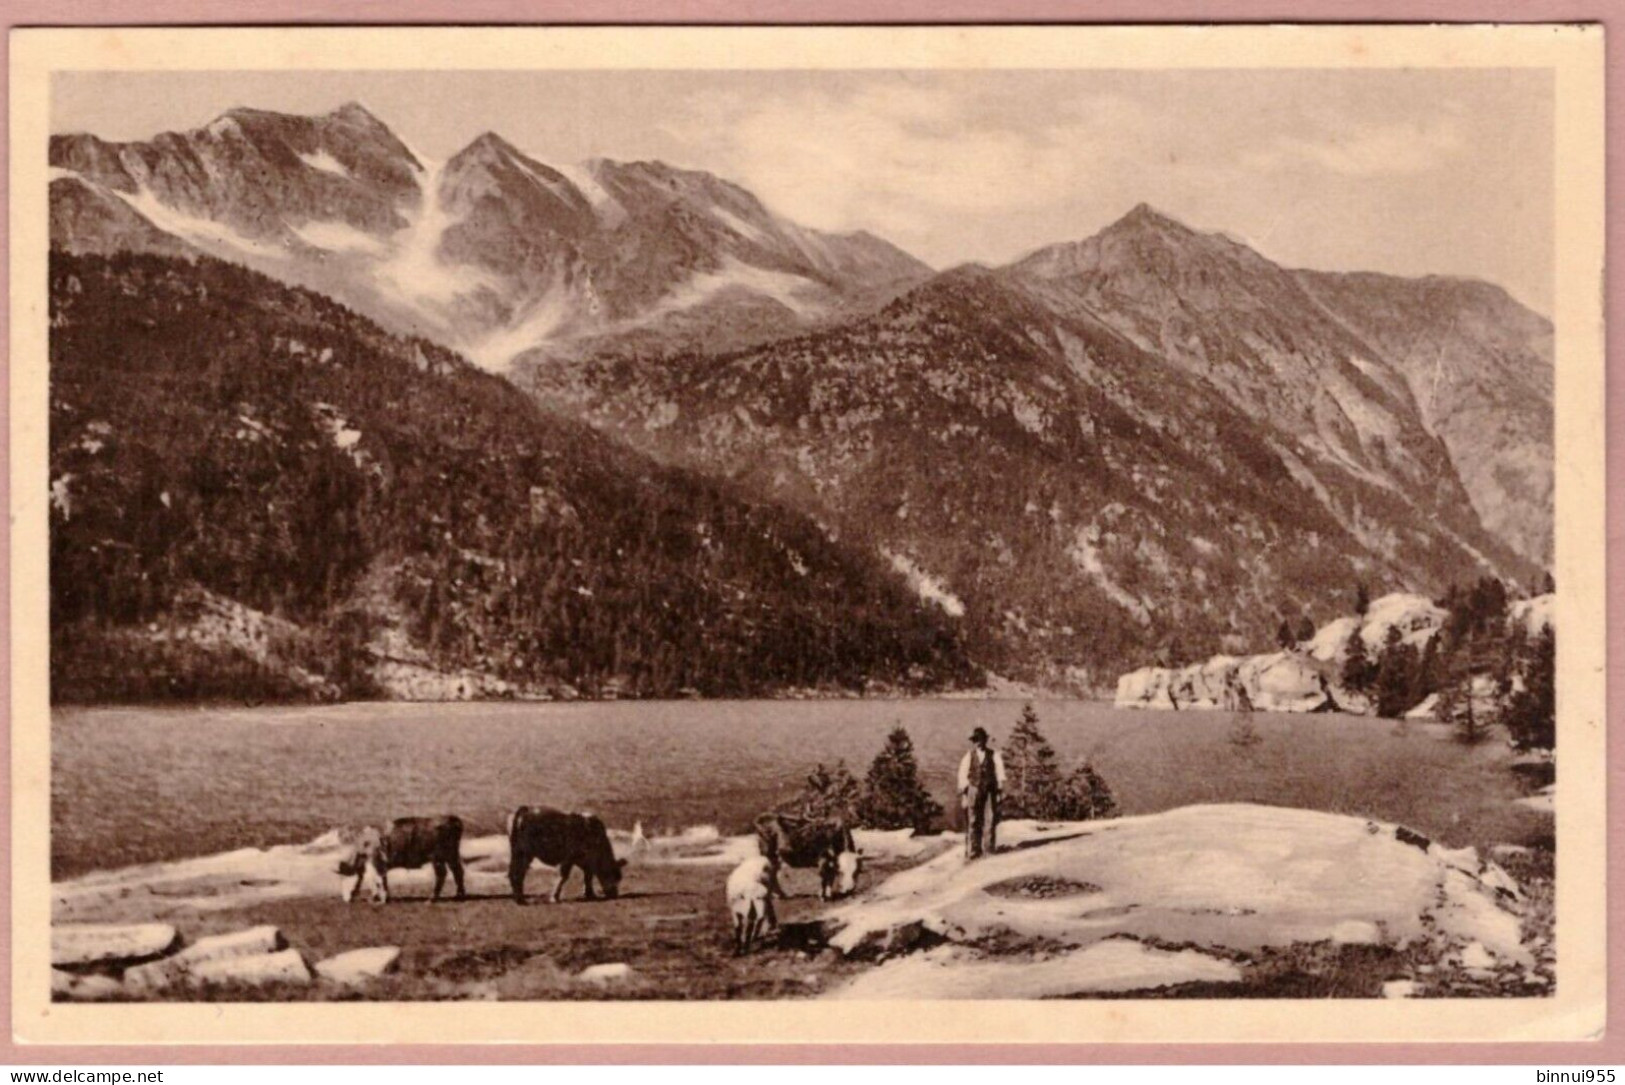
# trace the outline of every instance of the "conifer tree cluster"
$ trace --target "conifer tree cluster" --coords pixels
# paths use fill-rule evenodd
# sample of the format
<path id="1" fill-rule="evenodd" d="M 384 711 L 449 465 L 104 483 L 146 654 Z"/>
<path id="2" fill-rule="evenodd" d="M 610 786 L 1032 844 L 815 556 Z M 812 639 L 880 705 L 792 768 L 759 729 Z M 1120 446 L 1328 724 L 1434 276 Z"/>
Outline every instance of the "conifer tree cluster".
<path id="1" fill-rule="evenodd" d="M 1484 740 L 1493 724 L 1502 723 L 1516 746 L 1550 748 L 1555 741 L 1555 637 L 1549 624 L 1533 639 L 1510 617 L 1507 585 L 1487 576 L 1468 586 L 1452 586 L 1436 603 L 1448 613 L 1440 629 L 1420 646 L 1407 643 L 1401 631 L 1390 626 L 1374 659 L 1357 623 L 1345 642 L 1340 677 L 1343 688 L 1369 696 L 1376 715 L 1397 718 L 1435 694 L 1438 698 L 1437 717 L 1453 726 L 1457 737 L 1466 744 Z M 1369 603 L 1362 584 L 1356 594 L 1357 603 Z M 1549 575 L 1541 586 L 1550 587 Z"/>
<path id="2" fill-rule="evenodd" d="M 1116 816 L 1116 797 L 1089 760 L 1066 774 L 1056 752 L 1041 732 L 1036 711 L 1029 702 L 1023 709 L 1003 749 L 1007 778 L 1000 806 L 1001 817 L 1049 820 L 1083 820 Z"/>
<path id="3" fill-rule="evenodd" d="M 784 808 L 800 816 L 852 826 L 884 830 L 911 829 L 921 833 L 939 827 L 944 811 L 922 782 L 912 740 L 905 728 L 898 724 L 891 730 L 861 783 L 841 760 L 829 767 L 820 762 L 807 778 L 800 794 Z"/>

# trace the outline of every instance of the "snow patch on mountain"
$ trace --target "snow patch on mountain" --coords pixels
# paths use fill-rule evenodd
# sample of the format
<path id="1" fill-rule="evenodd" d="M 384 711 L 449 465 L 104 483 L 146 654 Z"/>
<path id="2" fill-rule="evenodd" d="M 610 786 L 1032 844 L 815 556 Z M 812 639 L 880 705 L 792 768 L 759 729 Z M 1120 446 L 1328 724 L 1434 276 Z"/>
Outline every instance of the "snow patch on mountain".
<path id="1" fill-rule="evenodd" d="M 308 245 L 326 251 L 380 254 L 387 248 L 382 240 L 341 221 L 322 221 L 318 220 L 291 227 L 293 233 Z"/>
<path id="2" fill-rule="evenodd" d="M 732 257 L 726 257 L 718 271 L 697 274 L 665 296 L 642 317 L 640 323 L 671 313 L 697 307 L 731 290 L 740 290 L 766 297 L 783 305 L 799 316 L 814 315 L 821 307 L 806 294 L 821 289 L 818 284 L 800 276 L 758 268 L 744 263 Z"/>
<path id="3" fill-rule="evenodd" d="M 910 587 L 920 598 L 937 606 L 950 616 L 958 618 L 965 614 L 965 607 L 961 599 L 949 590 L 943 581 L 922 569 L 907 555 L 882 548 L 881 552 L 895 570 L 905 577 Z"/>
<path id="4" fill-rule="evenodd" d="M 1150 619 L 1150 612 L 1144 602 L 1117 583 L 1106 570 L 1098 549 L 1099 533 L 1098 525 L 1093 524 L 1078 529 L 1067 552 L 1074 562 L 1114 603 L 1133 614 L 1136 620 L 1142 624 L 1147 624 Z"/>
<path id="5" fill-rule="evenodd" d="M 467 346 L 464 352 L 474 363 L 490 372 L 503 371 L 516 356 L 539 345 L 550 338 L 572 314 L 568 292 L 560 285 L 545 294 L 520 317 L 508 325 L 497 328 Z"/>
<path id="6" fill-rule="evenodd" d="M 297 152 L 298 158 L 308 166 L 314 169 L 347 178 L 352 176 L 346 167 L 324 149 L 319 149 L 314 152 Z"/>
<path id="7" fill-rule="evenodd" d="M 594 162 L 589 162 L 561 165 L 552 167 L 568 180 L 585 199 L 599 218 L 609 224 L 614 225 L 626 217 L 625 210 L 616 199 L 599 181 L 594 170 Z"/>
<path id="8" fill-rule="evenodd" d="M 286 254 L 281 247 L 241 233 L 220 222 L 193 215 L 164 203 L 145 185 L 132 194 L 112 189 L 114 194 L 159 229 L 210 250 L 227 250 L 226 256 L 234 253 L 281 259 Z"/>
<path id="9" fill-rule="evenodd" d="M 488 276 L 473 267 L 454 267 L 441 260 L 439 250 L 441 239 L 453 222 L 440 197 L 440 185 L 445 163 L 416 156 L 425 166 L 420 182 L 421 194 L 417 207 L 409 213 L 407 227 L 395 235 L 392 253 L 377 268 L 378 283 L 409 305 L 423 304 L 444 305 L 473 292 L 483 285 L 490 285 Z"/>
<path id="10" fill-rule="evenodd" d="M 769 243 L 769 238 L 759 228 L 720 206 L 711 207 L 711 214 L 736 233 L 751 240 L 763 243 Z"/>

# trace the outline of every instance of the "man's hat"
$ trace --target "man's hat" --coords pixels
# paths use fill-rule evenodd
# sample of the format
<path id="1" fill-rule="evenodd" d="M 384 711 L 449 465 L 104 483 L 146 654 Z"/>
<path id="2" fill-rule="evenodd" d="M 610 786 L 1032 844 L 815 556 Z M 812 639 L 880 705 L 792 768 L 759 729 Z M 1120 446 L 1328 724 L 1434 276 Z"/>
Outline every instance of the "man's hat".
<path id="1" fill-rule="evenodd" d="M 983 727 L 978 726 L 971 732 L 970 739 L 973 742 L 984 742 L 988 740 L 988 734 Z"/>

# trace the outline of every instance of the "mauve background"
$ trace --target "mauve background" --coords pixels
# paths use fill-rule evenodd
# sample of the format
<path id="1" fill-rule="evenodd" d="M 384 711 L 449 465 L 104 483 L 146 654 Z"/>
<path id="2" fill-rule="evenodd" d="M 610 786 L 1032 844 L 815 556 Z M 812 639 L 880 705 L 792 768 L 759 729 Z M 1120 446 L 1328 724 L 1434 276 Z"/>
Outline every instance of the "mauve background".
<path id="1" fill-rule="evenodd" d="M 523 3 L 512 0 L 233 0 L 75 0 L 9 0 L 0 17 L 6 29 L 25 26 L 135 25 L 670 24 L 857 24 L 1291 22 L 1598 22 L 1606 26 L 1608 206 L 1625 206 L 1619 139 L 1625 128 L 1625 0 L 1227 0 L 1091 0 L 1087 3 L 1062 0 L 759 0 L 563 0 Z M 1594 1043 L 1538 1044 L 931 1045 L 701 1046 L 171 1046 L 161 1047 L 17 1046 L 12 1042 L 10 956 L 0 953 L 0 1061 L 12 1065 L 57 1064 L 183 1065 L 187 1064 L 664 1063 L 1035 1063 L 1178 1064 L 1337 1063 L 1592 1065 L 1625 1063 L 1625 968 L 1610 967 L 1606 1038 Z M 1609 604 L 1609 721 L 1625 687 L 1625 544 L 1625 505 L 1611 498 L 1607 512 Z M 1609 802 L 1609 900 L 1625 895 L 1625 819 L 1620 802 Z M 1607 301 L 1625 293 L 1618 263 L 1625 217 L 1607 220 Z M 10 628 L 0 663 L 8 726 L 0 732 L 0 764 L 10 765 Z M 1617 741 L 1608 750 L 1608 791 L 1613 800 L 1625 789 L 1625 751 Z M 11 931 L 9 862 L 0 862 L 0 945 Z M 1625 427 L 1625 390 L 1609 379 L 1607 429 Z M 9 543 L 0 550 L 0 625 L 10 613 Z M 1609 909 L 1609 944 L 1625 945 L 1625 907 Z M 1609 478 L 1625 474 L 1625 451 L 1611 438 L 1606 452 Z M 1610 359 L 1625 351 L 1625 327 L 1609 320 L 1607 344 Z M 0 145 L 0 193 L 9 183 L 9 134 Z M 10 802 L 0 804 L 0 840 L 10 840 Z M 8 297 L 9 256 L 0 266 L 0 293 Z M 5 447 L 9 448 L 8 399 L 0 404 Z M 9 64 L 2 94 L 9 129 Z M 9 333 L 9 310 L 0 320 L 0 337 Z M 9 474 L 0 472 L 0 488 L 9 493 Z"/>

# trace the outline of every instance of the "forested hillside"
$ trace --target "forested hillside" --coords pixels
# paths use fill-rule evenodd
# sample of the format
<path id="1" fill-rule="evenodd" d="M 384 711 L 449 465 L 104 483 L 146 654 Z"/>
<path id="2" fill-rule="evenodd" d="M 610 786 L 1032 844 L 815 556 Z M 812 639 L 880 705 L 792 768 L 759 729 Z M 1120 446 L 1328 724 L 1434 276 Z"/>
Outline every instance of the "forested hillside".
<path id="1" fill-rule="evenodd" d="M 518 390 L 431 343 L 394 337 L 330 299 L 209 258 L 52 255 L 51 268 L 51 576 L 53 695 L 57 701 L 224 696 L 373 696 L 391 693 L 391 674 L 461 675 L 448 695 L 759 695 L 801 688 L 919 690 L 979 682 L 950 621 L 875 557 L 834 543 L 811 519 L 620 447 L 581 424 L 544 412 Z"/>

